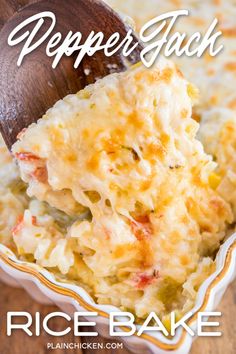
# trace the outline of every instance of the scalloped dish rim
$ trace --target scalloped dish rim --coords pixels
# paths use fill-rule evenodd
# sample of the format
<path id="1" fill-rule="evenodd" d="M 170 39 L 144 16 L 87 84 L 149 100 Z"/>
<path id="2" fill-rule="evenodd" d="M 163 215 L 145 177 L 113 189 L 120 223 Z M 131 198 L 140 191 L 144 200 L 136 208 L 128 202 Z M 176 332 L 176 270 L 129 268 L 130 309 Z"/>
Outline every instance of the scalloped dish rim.
<path id="1" fill-rule="evenodd" d="M 100 316 L 107 319 L 110 313 L 100 309 L 107 306 L 112 307 L 119 311 L 119 309 L 111 305 L 98 305 L 95 303 L 90 303 L 85 299 L 85 295 L 80 293 L 84 292 L 90 299 L 89 294 L 81 287 L 68 281 L 67 285 L 72 285 L 73 289 L 64 286 L 66 284 L 56 280 L 53 273 L 43 268 L 32 263 L 25 262 L 18 260 L 11 250 L 10 250 L 5 246 L 0 244 L 0 260 L 7 265 L 16 270 L 31 275 L 48 289 L 53 291 L 58 294 L 66 296 L 78 302 L 78 304 L 88 311 L 95 311 Z M 211 300 L 213 291 L 223 280 L 228 273 L 234 261 L 234 252 L 236 249 L 236 233 L 233 233 L 221 246 L 217 255 L 217 264 L 216 271 L 204 281 L 199 290 L 195 304 L 195 306 L 192 310 L 193 316 L 186 322 L 189 326 L 193 326 L 196 321 L 197 315 L 200 311 L 204 312 Z M 143 334 L 139 337 L 154 345 L 161 350 L 170 351 L 178 350 L 183 345 L 187 335 L 186 331 L 182 330 L 180 336 L 176 335 L 172 340 L 167 340 L 162 334 L 163 340 L 157 338 L 152 335 L 147 334 Z M 124 327 L 120 327 L 121 330 L 126 331 L 128 330 Z M 209 283 L 205 290 L 203 285 Z M 180 338 L 175 342 L 177 336 Z M 133 336 L 137 336 L 136 332 Z"/>

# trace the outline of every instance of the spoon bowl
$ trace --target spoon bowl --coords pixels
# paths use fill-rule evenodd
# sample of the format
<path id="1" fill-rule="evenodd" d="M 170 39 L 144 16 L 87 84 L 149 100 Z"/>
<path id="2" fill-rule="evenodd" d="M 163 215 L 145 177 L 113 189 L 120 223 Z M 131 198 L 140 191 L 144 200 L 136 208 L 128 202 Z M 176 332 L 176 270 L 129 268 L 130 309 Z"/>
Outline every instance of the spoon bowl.
<path id="1" fill-rule="evenodd" d="M 113 72 L 120 72 L 126 69 L 129 63 L 133 64 L 139 61 L 142 48 L 140 42 L 130 56 L 124 58 L 121 49 L 111 57 L 107 57 L 103 51 L 98 51 L 92 56 L 86 55 L 76 70 L 74 64 L 76 53 L 71 56 L 64 55 L 55 69 L 52 68 L 53 58 L 46 56 L 46 48 L 48 40 L 42 43 L 39 47 L 24 58 L 21 66 L 17 66 L 17 61 L 24 43 L 20 43 L 12 47 L 8 45 L 8 39 L 11 32 L 22 22 L 32 16 L 45 11 L 53 12 L 56 17 L 56 24 L 49 38 L 59 31 L 64 39 L 69 31 L 82 33 L 82 39 L 86 40 L 91 31 L 103 33 L 105 43 L 116 31 L 121 35 L 118 44 L 124 40 L 130 28 L 117 13 L 116 13 L 102 1 L 96 0 L 42 0 L 25 7 L 18 12 L 5 24 L 0 33 L 0 129 L 9 150 L 17 139 L 18 134 L 32 123 L 37 121 L 55 102 L 69 94 L 74 94 L 89 84 Z M 45 25 L 40 28 L 35 39 L 39 38 L 45 33 L 49 26 L 46 19 Z M 22 33 L 27 30 L 31 32 L 36 23 L 29 23 Z M 132 33 L 133 39 L 131 46 L 139 41 Z"/>

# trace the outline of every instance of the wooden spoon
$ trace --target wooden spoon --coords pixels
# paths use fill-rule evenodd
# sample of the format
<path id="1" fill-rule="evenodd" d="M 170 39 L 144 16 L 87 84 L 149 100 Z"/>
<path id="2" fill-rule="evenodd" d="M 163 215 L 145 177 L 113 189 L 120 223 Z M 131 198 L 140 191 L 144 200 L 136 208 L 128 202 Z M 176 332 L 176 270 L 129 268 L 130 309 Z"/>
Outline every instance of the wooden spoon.
<path id="1" fill-rule="evenodd" d="M 141 43 L 135 50 L 129 58 L 122 57 L 121 51 L 111 57 L 106 57 L 102 51 L 96 52 L 92 57 L 88 56 L 84 58 L 78 69 L 73 68 L 75 57 L 63 57 L 56 69 L 52 69 L 52 63 L 53 59 L 48 57 L 45 52 L 48 39 L 37 49 L 24 58 L 22 65 L 18 68 L 17 61 L 24 42 L 10 48 L 7 43 L 8 38 L 13 29 L 23 21 L 31 16 L 44 11 L 51 11 L 56 15 L 57 23 L 50 37 L 58 31 L 62 33 L 62 38 L 65 38 L 69 31 L 82 33 L 82 38 L 86 39 L 91 31 L 103 32 L 107 41 L 114 32 L 119 32 L 121 36 L 120 41 L 124 39 L 130 27 L 124 23 L 119 15 L 106 5 L 103 1 L 93 0 L 42 0 L 25 7 L 18 12 L 5 24 L 0 33 L 0 130 L 9 149 L 16 140 L 19 133 L 33 122 L 37 121 L 55 102 L 71 93 L 75 93 L 83 88 L 88 84 L 95 82 L 97 78 L 104 77 L 112 71 L 120 72 L 127 68 L 127 58 L 130 63 L 135 63 L 140 60 Z M 46 29 L 43 25 L 39 34 L 45 33 Z M 36 23 L 26 26 L 31 31 Z M 138 41 L 134 34 L 133 45 Z"/>

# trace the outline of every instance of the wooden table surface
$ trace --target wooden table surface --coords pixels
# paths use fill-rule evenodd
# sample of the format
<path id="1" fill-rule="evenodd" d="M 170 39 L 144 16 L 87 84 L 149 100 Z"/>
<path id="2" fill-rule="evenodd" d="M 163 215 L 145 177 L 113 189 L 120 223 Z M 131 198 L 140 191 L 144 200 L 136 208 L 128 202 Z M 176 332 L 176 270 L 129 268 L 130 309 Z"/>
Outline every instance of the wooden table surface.
<path id="1" fill-rule="evenodd" d="M 52 352 L 47 349 L 47 343 L 54 342 L 54 344 L 63 342 L 70 343 L 79 342 L 79 338 L 74 338 L 72 334 L 56 339 L 43 333 L 40 337 L 29 337 L 20 331 L 14 334 L 10 337 L 6 336 L 5 318 L 8 311 L 26 311 L 32 314 L 39 311 L 43 317 L 48 313 L 55 311 L 56 308 L 49 306 L 43 306 L 36 303 L 29 297 L 24 290 L 12 288 L 0 283 L 0 354 L 42 354 Z M 235 331 L 236 327 L 234 323 L 236 315 L 235 305 L 236 301 L 236 282 L 228 290 L 219 309 L 224 313 L 221 320 L 221 329 L 224 335 L 219 338 L 200 338 L 194 344 L 191 354 L 232 354 L 236 353 L 236 344 Z M 8 18 L 18 9 L 26 4 L 34 2 L 36 0 L 0 0 L 0 29 Z M 124 347 L 123 349 L 85 350 L 52 350 L 56 354 L 62 353 L 95 354 L 130 354 Z M 52 328 L 56 330 L 62 330 L 65 325 L 64 320 L 53 320 L 51 323 Z M 108 342 L 101 338 L 96 338 L 94 342 L 104 343 L 104 347 Z M 91 343 L 92 341 L 90 337 L 82 338 L 83 343 Z"/>

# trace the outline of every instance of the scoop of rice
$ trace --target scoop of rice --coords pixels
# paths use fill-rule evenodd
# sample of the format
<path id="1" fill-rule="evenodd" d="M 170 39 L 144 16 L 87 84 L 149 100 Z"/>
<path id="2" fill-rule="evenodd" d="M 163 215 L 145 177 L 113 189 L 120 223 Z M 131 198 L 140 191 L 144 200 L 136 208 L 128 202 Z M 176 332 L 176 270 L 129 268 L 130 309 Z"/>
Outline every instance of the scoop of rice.
<path id="1" fill-rule="evenodd" d="M 196 89 L 185 80 L 173 63 L 161 59 L 156 66 L 149 70 L 138 64 L 126 72 L 108 76 L 75 95 L 71 95 L 60 101 L 36 124 L 31 125 L 21 136 L 13 148 L 14 155 L 18 162 L 23 180 L 29 184 L 28 193 L 40 200 L 44 200 L 69 214 L 80 215 L 80 208 L 90 210 L 91 218 L 78 219 L 68 226 L 64 234 L 33 215 L 32 211 L 25 213 L 14 235 L 15 243 L 28 254 L 32 254 L 36 261 L 46 267 L 56 267 L 69 278 L 76 279 L 86 286 L 99 303 L 110 303 L 132 311 L 139 317 L 144 317 L 153 310 L 163 316 L 173 309 L 187 310 L 195 295 L 190 278 L 198 284 L 212 271 L 213 261 L 209 258 L 218 247 L 225 234 L 226 225 L 232 221 L 231 209 L 212 187 L 211 182 L 215 164 L 210 156 L 206 155 L 201 144 L 195 137 L 199 124 L 191 118 L 192 102 L 196 97 Z"/>

